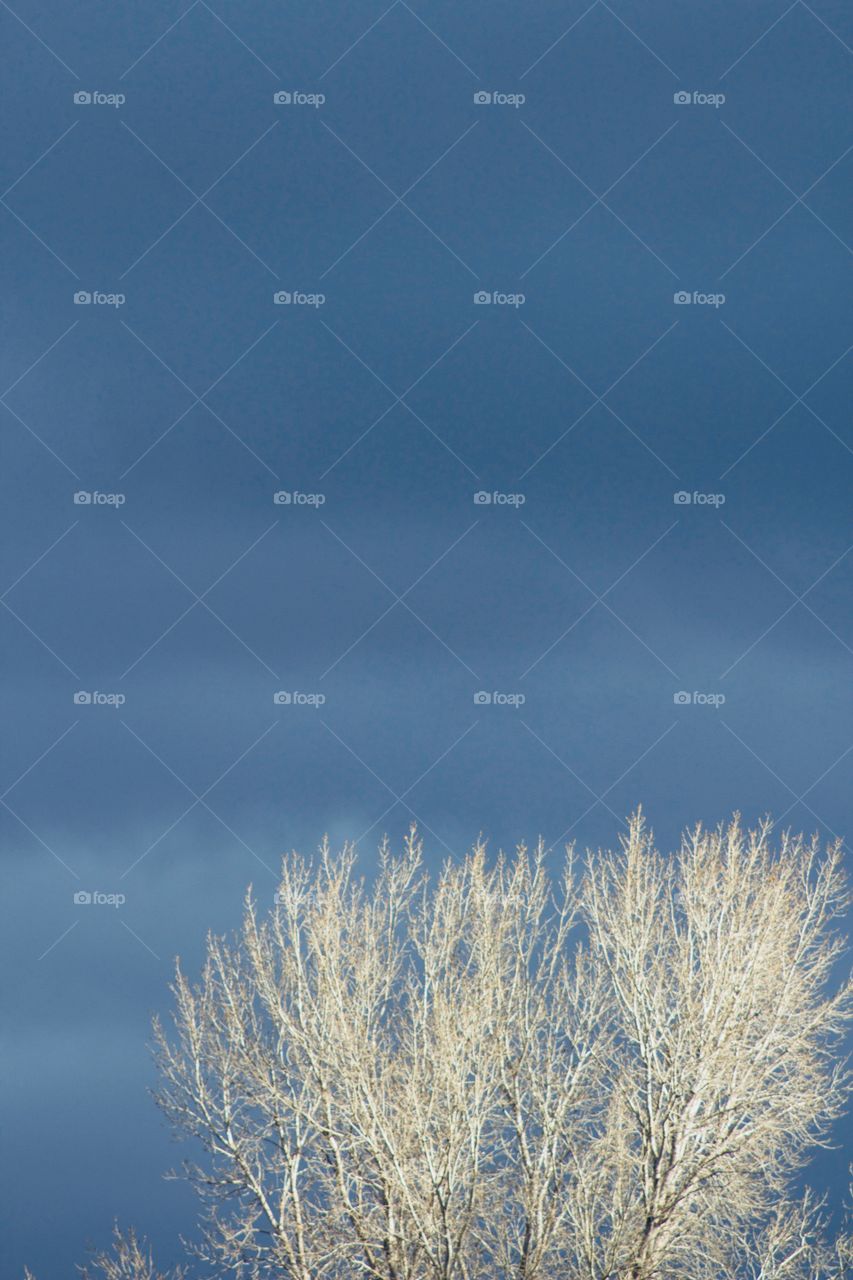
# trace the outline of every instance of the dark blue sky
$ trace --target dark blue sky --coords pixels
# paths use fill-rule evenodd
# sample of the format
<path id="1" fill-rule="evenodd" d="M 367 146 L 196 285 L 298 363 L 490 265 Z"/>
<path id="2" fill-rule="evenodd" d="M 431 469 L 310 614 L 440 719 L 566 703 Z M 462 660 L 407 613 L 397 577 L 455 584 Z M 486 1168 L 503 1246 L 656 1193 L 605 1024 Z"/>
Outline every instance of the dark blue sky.
<path id="1" fill-rule="evenodd" d="M 173 956 L 197 966 L 206 930 L 233 928 L 248 881 L 269 901 L 284 850 L 359 837 L 369 872 L 383 830 L 397 840 L 416 815 L 434 864 L 484 831 L 496 848 L 524 837 L 610 845 L 638 802 L 668 846 L 687 823 L 767 813 L 827 837 L 851 832 L 850 615 L 852 12 L 841 0 L 676 3 L 672 0 L 338 3 L 16 0 L 1 4 L 2 584 L 4 1102 L 3 1273 L 59 1280 L 117 1217 L 147 1230 L 167 1263 L 196 1215 L 189 1191 L 160 1177 L 180 1157 L 147 1096 L 149 1016 L 166 1009 Z M 125 895 L 121 907 L 73 901 L 77 892 Z M 846 1157 L 839 1151 L 820 1164 L 838 1188 Z"/>

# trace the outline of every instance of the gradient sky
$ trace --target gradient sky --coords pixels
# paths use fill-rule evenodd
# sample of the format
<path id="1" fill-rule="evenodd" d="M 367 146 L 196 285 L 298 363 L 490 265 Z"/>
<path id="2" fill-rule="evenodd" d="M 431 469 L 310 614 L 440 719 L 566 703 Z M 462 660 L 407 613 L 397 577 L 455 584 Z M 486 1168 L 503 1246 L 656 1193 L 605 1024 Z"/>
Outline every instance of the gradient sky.
<path id="1" fill-rule="evenodd" d="M 174 955 L 197 967 L 206 930 L 234 928 L 248 881 L 270 902 L 282 852 L 357 837 L 369 874 L 382 832 L 397 840 L 416 817 L 433 866 L 483 831 L 495 847 L 542 834 L 549 844 L 612 845 L 638 802 L 667 848 L 686 824 L 766 814 L 829 838 L 850 832 L 850 441 L 853 13 L 842 0 L 630 0 L 373 2 L 1 0 L 2 562 L 3 1128 L 2 1273 L 60 1280 L 118 1217 L 149 1232 L 165 1265 L 196 1217 L 192 1193 L 160 1176 L 181 1157 L 150 1100 L 149 1017 L 166 1010 Z M 818 1174 L 839 1192 L 846 1155 L 824 1157 Z M 123 906 L 74 903 L 77 892 L 125 895 Z M 325 296 L 322 305 L 274 303 L 277 292 Z M 77 293 L 124 296 L 124 304 L 74 304 Z M 275 92 L 326 96 L 323 102 L 274 103 Z M 75 504 L 77 492 L 124 499 Z M 276 691 L 325 697 L 280 703 Z M 278 504 L 274 493 L 323 497 Z M 79 692 L 125 698 L 79 703 Z M 76 102 L 79 93 L 126 100 Z"/>

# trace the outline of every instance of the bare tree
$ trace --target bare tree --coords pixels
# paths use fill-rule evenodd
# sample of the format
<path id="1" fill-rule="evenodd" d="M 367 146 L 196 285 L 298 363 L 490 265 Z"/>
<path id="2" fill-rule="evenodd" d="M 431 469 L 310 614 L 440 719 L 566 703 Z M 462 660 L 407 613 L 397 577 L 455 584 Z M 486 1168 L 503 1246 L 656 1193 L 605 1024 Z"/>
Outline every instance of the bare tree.
<path id="1" fill-rule="evenodd" d="M 182 1266 L 168 1272 L 161 1272 L 155 1267 L 151 1250 L 146 1240 L 139 1238 L 132 1228 L 126 1234 L 116 1225 L 113 1232 L 112 1248 L 95 1252 L 89 1265 L 77 1268 L 82 1280 L 185 1280 L 186 1272 Z M 25 1267 L 24 1280 L 35 1280 L 29 1269 Z"/>
<path id="2" fill-rule="evenodd" d="M 96 1252 L 90 1265 L 80 1268 L 82 1280 L 151 1280 L 183 1280 L 186 1273 L 182 1267 L 167 1273 L 159 1271 L 154 1264 L 151 1250 L 146 1241 L 138 1237 L 132 1227 L 126 1234 L 116 1226 L 113 1234 L 112 1249 Z"/>
<path id="3" fill-rule="evenodd" d="M 671 857 L 661 857 L 638 814 L 619 852 L 597 852 L 579 868 L 570 850 L 557 884 L 548 875 L 544 846 L 490 862 L 482 845 L 429 882 L 414 831 L 398 859 L 384 846 L 371 890 L 356 877 L 354 850 L 285 859 L 275 907 L 265 920 L 249 895 L 241 935 L 233 942 L 211 936 L 203 976 L 195 986 L 178 970 L 174 1034 L 156 1026 L 161 1106 L 179 1130 L 199 1142 L 205 1156 L 185 1169 L 207 1202 L 201 1255 L 222 1274 L 286 1280 L 493 1280 L 713 1280 L 817 1280 L 842 1275 L 849 1237 L 827 1246 L 818 1203 L 791 1201 L 793 1179 L 842 1111 L 850 1082 L 836 1056 L 852 1003 L 849 983 L 833 991 L 833 971 L 843 946 L 835 922 L 845 906 L 840 851 L 784 835 L 774 847 L 769 826 L 694 831 Z"/>

